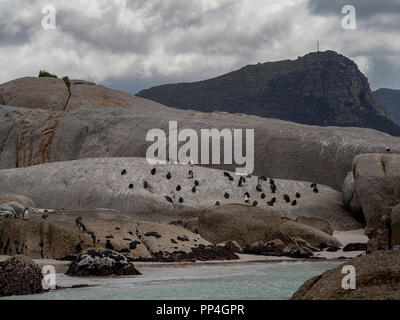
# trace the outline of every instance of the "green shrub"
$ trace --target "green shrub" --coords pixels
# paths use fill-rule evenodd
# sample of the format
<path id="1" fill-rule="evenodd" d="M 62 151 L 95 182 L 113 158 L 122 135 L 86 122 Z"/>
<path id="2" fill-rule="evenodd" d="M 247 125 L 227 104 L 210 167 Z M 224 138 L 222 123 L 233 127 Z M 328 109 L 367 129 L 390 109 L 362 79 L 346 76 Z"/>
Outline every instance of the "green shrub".
<path id="1" fill-rule="evenodd" d="M 52 74 L 48 72 L 45 70 L 40 70 L 38 77 L 46 77 L 59 78 L 54 74 Z"/>
<path id="2" fill-rule="evenodd" d="M 67 87 L 69 92 L 70 92 L 71 84 L 70 80 L 69 80 L 68 76 L 64 76 L 66 77 L 63 77 L 63 81 L 64 81 Z"/>

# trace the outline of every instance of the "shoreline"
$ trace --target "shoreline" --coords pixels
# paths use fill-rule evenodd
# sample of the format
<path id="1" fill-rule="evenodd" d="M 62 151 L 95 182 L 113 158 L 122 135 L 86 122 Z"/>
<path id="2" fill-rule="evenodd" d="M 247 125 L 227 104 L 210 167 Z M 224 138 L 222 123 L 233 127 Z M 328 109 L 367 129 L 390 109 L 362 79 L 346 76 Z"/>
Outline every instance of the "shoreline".
<path id="1" fill-rule="evenodd" d="M 334 261 L 343 261 L 354 258 L 365 252 L 361 251 L 355 251 L 345 252 L 341 249 L 335 252 L 331 252 L 323 251 L 315 253 L 315 258 L 293 258 L 282 256 L 268 256 L 245 254 L 241 253 L 237 254 L 240 258 L 237 260 L 214 260 L 190 262 L 134 262 L 132 263 L 137 269 L 144 268 L 181 267 L 192 266 L 203 266 L 208 265 L 212 266 L 221 265 L 235 265 L 269 263 L 292 262 L 311 262 Z M 364 234 L 364 229 L 355 229 L 357 230 L 345 231 L 334 231 L 333 236 L 339 240 L 343 246 L 353 242 L 365 243 L 369 240 Z M 33 259 L 33 261 L 41 267 L 45 265 L 51 265 L 55 267 L 57 274 L 67 272 L 69 262 L 71 261 L 50 259 Z M 5 260 L 12 256 L 4 255 L 0 255 L 0 262 Z"/>

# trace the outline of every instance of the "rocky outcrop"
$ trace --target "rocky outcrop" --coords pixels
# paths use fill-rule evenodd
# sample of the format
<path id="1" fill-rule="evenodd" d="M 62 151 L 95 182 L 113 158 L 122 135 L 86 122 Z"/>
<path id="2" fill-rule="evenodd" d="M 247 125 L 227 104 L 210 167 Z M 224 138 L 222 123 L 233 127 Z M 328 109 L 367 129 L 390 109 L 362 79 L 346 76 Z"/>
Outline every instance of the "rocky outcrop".
<path id="1" fill-rule="evenodd" d="M 219 243 L 230 240 L 237 241 L 240 246 L 244 247 L 244 252 L 251 253 L 265 254 L 269 252 L 273 255 L 294 255 L 292 248 L 306 250 L 309 257 L 312 249 L 319 250 L 318 248 L 334 247 L 337 248 L 342 245 L 338 240 L 326 233 L 312 227 L 282 218 L 276 213 L 268 209 L 255 208 L 243 205 L 224 205 L 204 212 L 199 219 L 199 233 L 205 239 L 213 243 Z M 283 242 L 289 254 L 285 254 L 284 249 L 273 245 L 277 242 Z"/>
<path id="2" fill-rule="evenodd" d="M 29 258 L 25 256 L 15 256 L 5 261 L 0 262 L 0 296 L 23 295 L 35 294 L 43 292 L 42 282 L 43 276 L 39 267 Z"/>
<path id="3" fill-rule="evenodd" d="M 118 276 L 137 275 L 141 274 L 128 260 L 125 256 L 111 250 L 98 249 L 94 248 L 78 255 L 76 259 L 71 263 L 66 274 L 72 276 L 109 276 L 114 275 Z"/>
<path id="4" fill-rule="evenodd" d="M 340 247 L 341 243 L 337 239 L 322 231 L 313 227 L 296 222 L 292 221 L 287 221 L 282 223 L 279 227 L 280 231 L 286 236 L 292 237 L 297 237 L 302 239 L 306 241 L 316 248 L 321 247 Z"/>
<path id="5" fill-rule="evenodd" d="M 65 111 L 48 107 L 49 102 L 34 104 L 41 105 L 43 109 L 30 108 L 30 101 L 35 101 L 34 97 L 35 91 L 41 96 L 41 90 L 31 90 L 37 81 L 39 86 L 49 85 L 49 92 L 55 89 L 42 78 L 27 78 L 22 81 L 9 82 L 6 86 L 23 87 L 15 92 L 24 96 L 26 91 L 29 98 L 18 104 L 25 107 L 9 106 L 0 106 L 0 168 L 22 167 L 40 163 L 98 157 L 144 157 L 151 142 L 146 142 L 146 134 L 150 129 L 159 128 L 168 133 L 169 120 L 176 120 L 179 128 L 190 128 L 199 133 L 201 129 L 218 129 L 231 128 L 234 122 L 237 129 L 255 129 L 255 174 L 284 179 L 319 182 L 339 190 L 347 173 L 351 170 L 351 164 L 353 157 L 361 153 L 384 152 L 387 145 L 394 152 L 400 152 L 400 143 L 394 137 L 368 129 L 307 126 L 279 120 L 244 115 L 216 112 L 208 114 L 169 108 L 154 102 L 92 84 L 80 84 L 72 85 L 72 96 Z M 213 165 L 230 171 L 238 166 L 234 165 Z M 62 80 L 50 79 L 49 83 L 57 80 L 62 85 Z M 33 83 L 28 86 L 23 83 Z M 46 93 L 50 98 L 52 93 Z M 61 105 L 65 103 L 63 97 Z"/>
<path id="6" fill-rule="evenodd" d="M 344 181 L 342 189 L 343 199 L 343 203 L 346 208 L 350 211 L 357 220 L 363 222 L 361 223 L 365 223 L 365 219 L 362 210 L 360 202 L 356 191 L 353 172 L 351 172 L 353 171 L 349 172 Z"/>
<path id="7" fill-rule="evenodd" d="M 373 95 L 376 101 L 383 107 L 384 107 L 387 112 L 388 117 L 394 122 L 398 125 L 400 125 L 400 90 L 391 89 L 385 88 L 381 88 L 373 92 Z"/>
<path id="8" fill-rule="evenodd" d="M 329 222 L 323 219 L 312 217 L 307 217 L 301 216 L 296 219 L 296 222 L 301 223 L 299 224 L 307 225 L 322 231 L 332 236 L 333 234 L 333 230 Z"/>
<path id="9" fill-rule="evenodd" d="M 400 204 L 395 206 L 391 212 L 390 219 L 391 217 L 391 245 L 396 249 L 400 249 Z"/>
<path id="10" fill-rule="evenodd" d="M 270 180 L 260 182 L 261 192 L 257 191 L 258 177 L 254 176 L 247 178 L 242 187 L 238 186 L 239 177 L 230 172 L 233 177 L 233 182 L 225 176 L 223 171 L 203 167 L 184 165 L 149 165 L 144 158 L 95 158 L 62 162 L 57 162 L 24 168 L 0 170 L 0 193 L 14 193 L 23 194 L 33 199 L 40 208 L 64 208 L 76 210 L 102 208 L 112 209 L 142 220 L 155 220 L 168 222 L 176 220 L 186 220 L 200 215 L 202 211 L 214 208 L 217 201 L 221 204 L 245 204 L 244 194 L 249 191 L 250 199 L 249 207 L 255 200 L 258 207 L 273 211 L 282 216 L 294 219 L 299 216 L 315 217 L 326 220 L 337 230 L 348 230 L 360 228 L 360 224 L 342 207 L 341 194 L 324 185 L 318 185 L 318 193 L 306 182 L 275 179 L 276 191 L 272 193 Z M 192 189 L 196 180 L 199 184 L 194 193 Z M 189 178 L 189 170 L 193 171 L 194 179 Z M 273 207 L 267 204 L 276 197 Z M 285 195 L 290 196 L 290 203 L 284 200 Z M 157 169 L 155 175 L 150 174 L 153 168 Z M 121 175 L 122 170 L 126 170 L 126 174 Z M 167 179 L 168 172 L 172 178 Z M 226 192 L 230 198 L 224 197 Z M 299 199 L 295 196 L 299 192 Z"/>
<path id="11" fill-rule="evenodd" d="M 399 300 L 400 298 L 400 264 L 398 263 L 400 259 L 400 250 L 386 250 L 384 251 L 377 251 L 371 254 L 356 258 L 322 274 L 314 277 L 305 282 L 292 296 L 291 300 Z M 354 267 L 356 272 L 356 289 L 343 289 L 342 281 L 348 272 L 342 273 L 343 266 L 350 265 Z"/>
<path id="12" fill-rule="evenodd" d="M 379 249 L 388 249 L 391 245 L 391 224 L 390 219 L 392 210 L 396 205 L 400 203 L 400 155 L 392 154 L 366 154 L 355 157 L 353 164 L 353 168 L 356 192 L 362 208 L 366 223 L 366 234 L 369 238 L 368 248 L 372 250 Z"/>
<path id="13" fill-rule="evenodd" d="M 233 113 L 244 113 L 292 121 L 300 123 L 325 126 L 329 125 L 373 128 L 395 135 L 400 135 L 400 129 L 395 123 L 388 119 L 384 110 L 373 98 L 367 78 L 360 72 L 356 64 L 347 58 L 333 51 L 310 53 L 295 60 L 287 60 L 247 66 L 241 69 L 212 79 L 191 83 L 168 84 L 151 88 L 138 93 L 139 97 L 147 98 L 169 106 L 185 109 L 191 109 L 205 112 L 222 111 Z"/>
<path id="14" fill-rule="evenodd" d="M 112 250 L 123 255 L 130 261 L 160 261 L 175 262 L 202 260 L 217 260 L 238 259 L 229 248 L 217 247 L 199 236 L 180 226 L 163 223 L 139 221 L 112 211 L 103 209 L 92 210 L 80 211 L 59 210 L 45 214 L 32 214 L 29 220 L 0 218 L 0 254 L 12 255 L 22 253 L 33 258 L 46 258 L 68 260 L 74 260 L 76 256 L 86 251 L 95 249 Z"/>

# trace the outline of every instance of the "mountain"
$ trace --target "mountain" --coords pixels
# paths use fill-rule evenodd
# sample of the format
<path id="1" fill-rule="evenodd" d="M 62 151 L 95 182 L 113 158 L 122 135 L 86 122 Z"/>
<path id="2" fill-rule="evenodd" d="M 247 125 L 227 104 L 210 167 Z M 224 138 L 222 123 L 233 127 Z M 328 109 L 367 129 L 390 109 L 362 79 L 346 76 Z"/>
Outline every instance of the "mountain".
<path id="1" fill-rule="evenodd" d="M 389 89 L 385 88 L 381 88 L 373 92 L 373 95 L 376 101 L 379 103 L 386 109 L 388 117 L 394 122 L 398 125 L 400 125 L 400 90 Z"/>
<path id="2" fill-rule="evenodd" d="M 383 153 L 388 146 L 393 153 L 400 153 L 400 139 L 378 131 L 362 128 L 325 127 L 313 126 L 250 115 L 221 113 L 221 112 L 206 113 L 170 108 L 155 102 L 81 80 L 71 80 L 71 95 L 68 99 L 68 90 L 63 80 L 50 78 L 20 78 L 0 85 L 0 169 L 31 166 L 45 163 L 88 158 L 117 157 L 146 157 L 146 150 L 154 142 L 145 140 L 149 130 L 156 128 L 162 129 L 168 136 L 170 120 L 177 121 L 179 131 L 185 128 L 190 128 L 196 131 L 199 137 L 202 129 L 254 129 L 254 174 L 281 179 L 311 181 L 330 186 L 337 190 L 341 189 L 345 177 L 352 168 L 352 160 L 356 155 L 364 153 Z M 244 165 L 226 164 L 213 164 L 212 167 L 225 170 L 233 170 Z M 99 169 L 98 174 L 104 175 L 103 171 Z M 221 160 L 225 159 L 221 151 Z M 178 142 L 180 147 L 185 142 Z M 202 153 L 199 149 L 199 160 Z"/>
<path id="3" fill-rule="evenodd" d="M 356 64 L 348 58 L 333 51 L 310 53 L 295 60 L 286 60 L 246 66 L 241 69 L 212 79 L 191 83 L 168 84 L 141 91 L 136 95 L 170 106 L 182 109 L 191 109 L 205 112 L 220 111 L 258 115 L 264 117 L 286 120 L 304 124 L 326 126 L 362 127 L 373 128 L 396 136 L 400 136 L 400 127 L 387 118 L 385 110 L 374 100 L 367 79 L 359 70 Z"/>

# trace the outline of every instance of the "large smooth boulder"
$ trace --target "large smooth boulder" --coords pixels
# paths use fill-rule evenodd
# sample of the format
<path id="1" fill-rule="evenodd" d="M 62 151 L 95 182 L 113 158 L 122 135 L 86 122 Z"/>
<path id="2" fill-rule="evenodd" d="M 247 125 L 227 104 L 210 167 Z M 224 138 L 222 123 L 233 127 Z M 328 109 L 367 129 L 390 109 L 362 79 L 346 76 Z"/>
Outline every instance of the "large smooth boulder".
<path id="1" fill-rule="evenodd" d="M 292 300 L 400 300 L 400 293 L 399 289 L 400 285 L 400 250 L 386 250 L 384 251 L 376 251 L 371 254 L 356 258 L 322 274 L 314 277 L 306 281 L 292 296 Z M 356 272 L 356 289 L 343 289 L 342 282 L 347 273 L 342 273 L 342 270 L 345 265 L 350 265 L 354 267 Z"/>
<path id="2" fill-rule="evenodd" d="M 35 207 L 35 203 L 30 199 L 29 198 L 22 195 L 8 194 L 0 194 L 0 203 L 16 202 L 25 207 L 29 208 L 33 208 Z"/>
<path id="3" fill-rule="evenodd" d="M 278 239 L 287 244 L 292 244 L 296 242 L 295 239 L 299 238 L 317 248 L 321 246 L 336 247 L 340 247 L 341 243 L 335 238 L 326 233 L 315 228 L 282 218 L 275 212 L 270 209 L 257 208 L 243 205 L 224 205 L 206 211 L 200 216 L 198 228 L 200 236 L 213 243 L 218 243 L 230 240 L 235 240 L 243 247 L 252 245 L 258 247 L 267 247 L 267 245 L 255 245 L 253 243 L 266 242 Z"/>
<path id="4" fill-rule="evenodd" d="M 301 216 L 296 219 L 296 222 L 303 224 L 303 225 L 307 225 L 320 230 L 332 236 L 333 234 L 333 230 L 329 222 L 323 219 L 321 219 L 313 217 L 307 217 Z"/>
<path id="5" fill-rule="evenodd" d="M 298 237 L 306 241 L 315 247 L 325 246 L 332 247 L 340 247 L 342 244 L 337 239 L 326 233 L 316 228 L 293 221 L 286 221 L 279 226 L 280 231 L 285 235 L 291 237 Z"/>
<path id="6" fill-rule="evenodd" d="M 279 230 L 279 226 L 283 220 L 278 214 L 271 210 L 251 207 L 244 205 L 226 205 L 213 208 L 204 212 L 199 218 L 198 229 L 200 235 L 205 239 L 213 243 L 220 243 L 229 240 L 234 240 L 238 242 L 240 246 L 244 247 L 252 244 L 259 240 L 263 240 L 267 241 L 282 238 L 283 236 Z"/>
<path id="7" fill-rule="evenodd" d="M 118 276 L 137 275 L 141 274 L 128 260 L 125 256 L 111 250 L 106 250 L 94 248 L 78 255 L 76 259 L 70 264 L 66 274 L 72 276 L 109 276 L 114 275 Z"/>
<path id="8" fill-rule="evenodd" d="M 356 190 L 354 180 L 353 171 L 349 172 L 344 181 L 342 188 L 343 200 L 344 206 L 350 210 L 353 214 L 356 219 L 362 222 L 366 222 L 365 221 L 361 206 Z"/>
<path id="9" fill-rule="evenodd" d="M 327 186 L 318 185 L 319 192 L 315 193 L 308 182 L 275 179 L 276 192 L 272 194 L 269 181 L 261 181 L 262 192 L 256 191 L 258 176 L 248 177 L 242 187 L 238 186 L 239 177 L 232 172 L 233 181 L 229 180 L 221 170 L 189 165 L 150 165 L 144 158 L 92 158 L 88 159 L 49 163 L 23 168 L 0 170 L 0 193 L 19 193 L 28 196 L 35 201 L 38 207 L 45 208 L 89 209 L 104 208 L 112 209 L 139 219 L 164 221 L 185 220 L 199 216 L 202 211 L 214 208 L 217 201 L 221 204 L 244 204 L 244 193 L 250 192 L 250 204 L 257 200 L 257 207 L 268 209 L 288 218 L 294 219 L 300 216 L 313 217 L 327 220 L 335 230 L 359 229 L 361 226 L 342 205 L 341 194 Z M 291 201 L 296 200 L 296 206 L 284 200 L 284 194 L 290 195 Z M 277 198 L 273 207 L 269 207 L 267 202 L 273 198 Z M 196 180 L 200 183 L 194 192 L 191 191 Z M 193 171 L 194 178 L 190 179 L 188 174 L 189 170 Z M 151 169 L 156 167 L 156 173 L 152 176 Z M 165 178 L 169 172 L 172 178 Z M 295 198 L 298 191 L 300 198 Z M 120 174 L 126 169 L 126 174 Z M 230 197 L 225 199 L 225 193 Z M 260 197 L 264 192 L 265 198 Z"/>
<path id="10" fill-rule="evenodd" d="M 389 231 L 391 211 L 396 205 L 400 203 L 400 154 L 365 154 L 354 157 L 353 165 L 354 177 L 356 190 L 366 222 L 366 234 L 369 238 L 369 249 L 373 250 L 383 248 L 388 248 L 390 243 L 390 239 Z"/>
<path id="11" fill-rule="evenodd" d="M 7 106 L 0 106 L 0 136 L 6 137 L 0 146 L 1 159 L 0 168 L 9 168 L 26 166 L 47 162 L 71 160 L 92 157 L 145 157 L 147 147 L 152 143 L 146 141 L 146 134 L 150 129 L 159 128 L 168 133 L 169 120 L 176 120 L 179 128 L 190 128 L 198 132 L 202 129 L 218 129 L 231 128 L 233 122 L 236 129 L 255 129 L 255 174 L 269 176 L 274 178 L 317 182 L 340 190 L 346 175 L 351 169 L 351 164 L 353 157 L 361 153 L 384 152 L 387 145 L 394 152 L 400 152 L 400 143 L 397 138 L 370 129 L 308 126 L 279 120 L 240 114 L 230 114 L 222 112 L 206 113 L 170 108 L 148 100 L 83 81 L 71 81 L 71 96 L 66 106 L 67 89 L 62 80 L 46 78 L 23 78 L 0 85 L 0 103 Z M 214 167 L 233 170 L 236 165 L 214 165 Z"/>
<path id="12" fill-rule="evenodd" d="M 35 294 L 43 292 L 42 282 L 43 276 L 39 267 L 29 258 L 25 256 L 14 256 L 5 261 L 0 262 L 0 296 L 23 295 Z"/>

